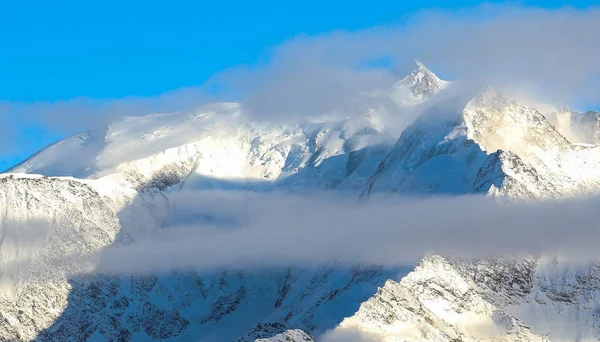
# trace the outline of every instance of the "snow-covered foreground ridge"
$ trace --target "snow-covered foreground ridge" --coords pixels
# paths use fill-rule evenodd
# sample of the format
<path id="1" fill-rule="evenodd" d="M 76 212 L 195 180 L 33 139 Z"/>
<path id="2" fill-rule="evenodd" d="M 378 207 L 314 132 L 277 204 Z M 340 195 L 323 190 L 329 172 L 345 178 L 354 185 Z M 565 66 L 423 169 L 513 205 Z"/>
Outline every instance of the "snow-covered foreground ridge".
<path id="1" fill-rule="evenodd" d="M 213 189 L 228 191 L 340 192 L 355 198 L 394 193 L 400 196 L 448 194 L 457 195 L 479 194 L 538 199 L 570 197 L 598 192 L 600 181 L 600 148 L 594 144 L 599 129 L 597 113 L 576 113 L 562 109 L 544 115 L 509 98 L 492 87 L 469 93 L 458 84 L 442 81 L 419 63 L 415 71 L 388 91 L 378 91 L 373 106 L 352 117 L 322 117 L 281 124 L 249 120 L 240 104 L 214 104 L 189 112 L 123 118 L 104 127 L 72 136 L 49 146 L 0 177 L 0 281 L 0 341 L 94 341 L 255 341 L 311 341 L 305 332 L 322 341 L 374 340 L 391 341 L 582 341 L 600 338 L 597 321 L 600 280 L 597 264 L 575 263 L 561 259 L 521 256 L 468 260 L 428 256 L 414 269 L 389 269 L 371 265 L 341 266 L 333 263 L 316 267 L 288 267 L 202 271 L 193 268 L 170 272 L 110 275 L 85 275 L 101 265 L 103 249 L 134 244 L 151 235 L 162 234 L 184 220 L 172 199 L 180 190 Z M 186 212 L 185 221 L 227 229 L 227 220 L 215 219 L 200 206 L 192 213 Z M 96 252 L 98 258 L 56 267 L 52 260 Z M 396 119 L 419 112 L 413 123 L 397 135 Z M 376 101 L 394 102 L 395 106 L 378 106 Z"/>

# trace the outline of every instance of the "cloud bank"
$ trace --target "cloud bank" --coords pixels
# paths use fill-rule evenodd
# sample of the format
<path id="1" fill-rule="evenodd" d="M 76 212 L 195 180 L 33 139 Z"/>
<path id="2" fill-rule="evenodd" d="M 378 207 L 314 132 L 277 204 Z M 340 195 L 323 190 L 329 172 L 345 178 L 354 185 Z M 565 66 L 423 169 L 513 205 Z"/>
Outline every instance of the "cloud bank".
<path id="1" fill-rule="evenodd" d="M 244 269 L 268 267 L 288 267 L 294 265 L 307 267 L 327 265 L 333 262 L 342 267 L 360 264 L 375 264 L 393 267 L 415 265 L 424 255 L 433 253 L 451 257 L 466 257 L 471 258 L 528 253 L 541 256 L 557 256 L 576 261 L 599 260 L 600 256 L 597 246 L 600 236 L 597 214 L 600 198 L 554 202 L 501 202 L 495 199 L 475 196 L 422 199 L 375 198 L 367 202 L 359 202 L 330 195 L 314 196 L 301 196 L 272 193 L 265 194 L 234 192 L 201 191 L 180 193 L 172 198 L 171 205 L 176 219 L 169 228 L 156 230 L 154 234 L 125 245 L 119 244 L 107 247 L 98 254 L 49 261 L 62 269 L 70 263 L 83 261 L 96 263 L 96 273 L 126 273 L 163 272 L 192 269 L 207 271 L 223 268 Z M 5 265 L 8 269 L 20 265 Z"/>
<path id="2" fill-rule="evenodd" d="M 255 269 L 276 267 L 320 267 L 334 263 L 339 267 L 374 264 L 392 268 L 414 266 L 427 254 L 440 254 L 448 257 L 474 258 L 525 253 L 549 258 L 560 257 L 562 261 L 587 264 L 591 260 L 600 260 L 600 252 L 597 247 L 600 236 L 597 208 L 600 204 L 600 197 L 572 200 L 536 202 L 506 201 L 478 196 L 398 199 L 373 197 L 365 203 L 331 194 L 295 195 L 280 193 L 253 193 L 237 191 L 185 191 L 172 195 L 170 202 L 172 213 L 168 228 L 159 228 L 133 239 L 117 239 L 128 243 L 115 243 L 96 253 L 84 255 L 68 255 L 55 259 L 44 257 L 40 261 L 57 276 L 78 276 L 79 272 L 108 274 L 165 273 L 194 269 L 201 273 L 224 269 Z M 37 264 L 38 254 L 29 248 L 26 255 L 14 248 L 21 246 L 49 247 L 30 228 L 27 234 L 19 236 L 19 245 L 3 244 L 3 250 L 10 250 L 26 258 L 3 262 L 3 271 L 27 276 L 13 279 L 17 284 L 37 276 L 34 268 L 29 273 L 27 268 Z M 47 244 L 63 244 L 53 234 L 53 228 L 43 229 L 23 221 L 24 227 L 36 227 Z M 127 233 L 130 227 L 124 226 L 120 234 Z M 92 269 L 80 265 L 95 265 Z"/>

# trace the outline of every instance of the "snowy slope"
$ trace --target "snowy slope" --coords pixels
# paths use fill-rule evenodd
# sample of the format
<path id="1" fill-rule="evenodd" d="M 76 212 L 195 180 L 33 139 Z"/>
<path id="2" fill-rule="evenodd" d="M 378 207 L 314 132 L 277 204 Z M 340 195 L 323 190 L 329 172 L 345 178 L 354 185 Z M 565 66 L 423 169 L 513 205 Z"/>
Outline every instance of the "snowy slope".
<path id="1" fill-rule="evenodd" d="M 62 309 L 68 305 L 69 292 L 73 289 L 72 283 L 68 282 L 67 275 L 92 271 L 96 263 L 92 260 L 60 265 L 50 262 L 56 258 L 83 255 L 97 251 L 114 242 L 120 228 L 118 218 L 96 191 L 86 184 L 76 180 L 29 176 L 1 176 L 0 181 L 0 204 L 1 210 L 0 241 L 0 259 L 2 263 L 0 298 L 0 340 L 7 341 L 32 340 L 42 330 L 52 325 L 61 315 Z"/>
<path id="2" fill-rule="evenodd" d="M 313 118 L 285 124 L 251 121 L 237 103 L 222 103 L 205 106 L 190 112 L 122 118 L 105 127 L 69 137 L 50 146 L 8 171 L 15 174 L 0 177 L 0 257 L 3 285 L 0 306 L 0 339 L 15 341 L 80 341 L 84 340 L 137 341 L 202 341 L 307 340 L 299 328 L 316 338 L 329 329 L 359 331 L 387 341 L 531 340 L 563 340 L 600 336 L 594 322 L 600 279 L 595 265 L 568 265 L 526 256 L 510 259 L 450 260 L 437 256 L 427 257 L 415 270 L 392 270 L 363 265 L 343 268 L 334 264 L 311 269 L 294 267 L 256 270 L 182 271 L 167 274 L 74 276 L 102 264 L 102 248 L 125 245 L 167 228 L 174 222 L 171 194 L 187 189 L 204 189 L 307 192 L 336 191 L 356 197 L 389 192 L 406 195 L 479 193 L 534 198 L 563 197 L 597 191 L 600 180 L 600 153 L 596 145 L 573 144 L 539 112 L 515 102 L 491 87 L 472 94 L 458 93 L 454 83 L 444 82 L 418 62 L 416 69 L 391 89 L 379 92 L 399 104 L 398 113 L 389 113 L 374 105 L 363 116 Z M 404 111 L 426 110 L 399 138 L 388 120 Z M 65 269 L 50 267 L 50 260 L 98 251 L 100 260 L 89 260 Z M 18 265 L 34 265 L 35 274 L 24 273 Z M 44 238 L 31 240 L 41 228 Z M 37 173 L 47 176 L 70 176 L 75 178 L 30 176 Z M 39 283 L 40 276 L 53 280 Z"/>
<path id="3" fill-rule="evenodd" d="M 198 109 L 194 114 L 182 113 L 125 118 L 110 125 L 103 142 L 94 140 L 86 133 L 68 138 L 51 146 L 9 171 L 16 173 L 39 173 L 51 176 L 76 175 L 81 178 L 99 179 L 109 177 L 111 183 L 128 179 L 133 173 L 141 180 L 148 180 L 156 172 L 170 165 L 181 169 L 187 179 L 186 186 L 217 186 L 224 181 L 266 187 L 287 186 L 332 188 L 340 186 L 355 189 L 363 184 L 383 157 L 392 140 L 385 126 L 366 116 L 331 121 L 307 122 L 283 126 L 277 126 L 266 123 L 251 123 L 240 119 L 239 107 L 229 104 L 220 104 Z M 69 163 L 63 163 L 66 158 L 74 159 Z"/>
<path id="4" fill-rule="evenodd" d="M 425 258 L 417 268 L 399 282 L 389 281 L 351 317 L 344 320 L 336 331 L 357 331 L 382 341 L 554 341 L 597 341 L 600 331 L 597 317 L 599 306 L 600 285 L 598 272 L 600 263 L 578 264 L 559 258 L 544 258 L 529 256 L 491 258 L 479 260 L 451 260 L 436 256 L 430 256 Z"/>
<path id="5" fill-rule="evenodd" d="M 432 256 L 425 258 L 417 268 L 399 282 L 389 281 L 378 291 L 376 295 L 361 305 L 356 314 L 342 322 L 338 330 L 356 330 L 382 341 L 544 341 L 541 337 L 531 332 L 529 328 L 515 317 L 506 312 L 503 307 L 491 302 L 488 297 L 481 293 L 474 280 L 461 274 L 451 263 L 440 257 Z"/>
<path id="6" fill-rule="evenodd" d="M 489 87 L 464 104 L 460 101 L 445 102 L 428 110 L 411 126 L 405 130 L 363 191 L 363 196 L 381 190 L 408 194 L 423 193 L 439 193 L 458 194 L 485 193 L 515 197 L 543 198 L 568 196 L 597 191 L 600 183 L 600 150 L 596 145 L 584 146 L 572 144 L 551 125 L 542 114 L 534 109 L 523 106 L 493 88 Z"/>

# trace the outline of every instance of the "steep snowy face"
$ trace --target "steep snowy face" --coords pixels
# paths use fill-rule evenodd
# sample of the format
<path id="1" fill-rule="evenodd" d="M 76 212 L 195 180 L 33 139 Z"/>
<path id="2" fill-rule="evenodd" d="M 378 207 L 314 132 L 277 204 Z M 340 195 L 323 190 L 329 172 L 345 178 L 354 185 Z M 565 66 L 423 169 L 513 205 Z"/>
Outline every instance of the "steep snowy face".
<path id="1" fill-rule="evenodd" d="M 362 194 L 366 195 L 379 192 L 392 192 L 404 194 L 419 194 L 442 193 L 461 194 L 470 192 L 474 179 L 481 164 L 487 156 L 473 141 L 467 139 L 466 129 L 459 116 L 452 113 L 454 108 L 463 105 L 455 103 L 452 99 L 437 104 L 430 108 L 405 130 L 370 180 Z"/>
<path id="2" fill-rule="evenodd" d="M 522 156 L 537 156 L 542 151 L 560 152 L 565 153 L 571 144 L 554 127 L 549 124 L 543 115 L 534 109 L 526 107 L 509 98 L 494 88 L 490 87 L 484 91 L 479 93 L 468 103 L 463 112 L 463 116 L 470 138 L 476 141 L 486 150 L 492 152 L 501 149 L 508 150 Z"/>
<path id="3" fill-rule="evenodd" d="M 81 256 L 100 251 L 104 247 L 114 242 L 119 230 L 119 225 L 117 217 L 95 190 L 83 182 L 72 179 L 61 179 L 41 177 L 13 176 L 1 176 L 0 181 L 0 259 L 2 263 L 0 274 L 1 285 L 0 292 L 0 340 L 10 341 L 33 340 L 40 331 L 50 326 L 60 317 L 63 310 L 68 304 L 68 296 L 72 288 L 68 282 L 68 277 L 93 270 L 95 265 L 93 260 L 64 264 L 54 262 L 63 258 Z"/>
<path id="4" fill-rule="evenodd" d="M 543 341 L 542 337 L 531 332 L 529 328 L 515 317 L 506 312 L 504 303 L 496 303 L 483 293 L 472 274 L 462 274 L 453 263 L 438 256 L 430 256 L 425 258 L 416 269 L 399 282 L 389 281 L 379 290 L 376 295 L 364 303 L 355 315 L 343 321 L 337 329 L 341 331 L 356 331 L 373 337 L 375 341 L 536 341 Z M 506 276 L 498 273 L 493 268 L 488 268 L 486 276 Z M 498 286 L 505 285 L 493 283 Z"/>
<path id="5" fill-rule="evenodd" d="M 464 111 L 465 122 L 468 128 L 469 136 L 476 141 L 487 151 L 505 150 L 513 152 L 527 165 L 535 170 L 541 180 L 537 182 L 547 184 L 548 188 L 543 190 L 548 194 L 571 195 L 597 190 L 600 183 L 598 172 L 600 168 L 600 149 L 595 146 L 583 146 L 573 145 L 556 130 L 545 118 L 541 113 L 536 110 L 521 105 L 496 91 L 489 90 L 480 94 L 467 105 Z"/>
<path id="6" fill-rule="evenodd" d="M 95 190 L 84 182 L 74 179 L 19 175 L 1 175 L 0 180 L 0 206 L 1 210 L 0 243 L 0 261 L 6 266 L 30 263 L 43 263 L 57 257 L 90 253 L 112 242 L 119 229 L 117 217 Z M 21 270 L 3 267 L 3 276 L 11 276 L 13 270 L 18 277 Z"/>
<path id="7" fill-rule="evenodd" d="M 600 328 L 597 321 L 599 286 L 599 264 L 595 262 L 577 262 L 565 257 L 547 257 L 520 256 L 516 257 L 491 258 L 473 261 L 460 260 L 451 262 L 463 277 L 472 277 L 480 293 L 491 302 L 513 316 L 517 317 L 535 333 L 544 336 L 551 341 L 596 341 L 600 335 Z"/>
<path id="8" fill-rule="evenodd" d="M 478 260 L 451 260 L 436 256 L 427 256 L 416 269 L 399 282 L 389 281 L 351 317 L 344 320 L 335 331 L 353 331 L 372 337 L 374 341 L 596 341 L 600 335 L 600 328 L 595 317 L 598 311 L 598 297 L 600 289 L 599 263 L 581 264 L 555 258 L 524 256 L 489 258 Z"/>
<path id="9" fill-rule="evenodd" d="M 458 100 L 440 103 L 421 116 L 412 126 L 406 129 L 363 191 L 363 195 L 381 191 L 408 193 L 446 193 L 455 194 L 486 193 L 516 197 L 540 198 L 572 195 L 596 190 L 600 184 L 600 151 L 599 147 L 573 145 L 565 138 L 536 110 L 523 106 L 491 87 L 479 93 L 464 105 Z M 455 108 L 462 108 L 457 116 Z"/>

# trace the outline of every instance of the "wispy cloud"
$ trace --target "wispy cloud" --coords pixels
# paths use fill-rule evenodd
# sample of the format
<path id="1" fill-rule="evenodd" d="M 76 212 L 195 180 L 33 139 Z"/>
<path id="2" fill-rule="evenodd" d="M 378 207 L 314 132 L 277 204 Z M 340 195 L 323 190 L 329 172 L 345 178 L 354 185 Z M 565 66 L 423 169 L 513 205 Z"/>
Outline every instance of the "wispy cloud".
<path id="1" fill-rule="evenodd" d="M 82 130 L 101 124 L 105 124 L 119 117 L 126 116 L 134 116 L 157 113 L 165 113 L 183 110 L 187 110 L 210 100 L 208 93 L 203 91 L 202 87 L 196 88 L 186 88 L 168 92 L 156 97 L 130 97 L 115 99 L 105 99 L 77 98 L 69 100 L 60 100 L 52 102 L 16 103 L 5 101 L 0 103 L 0 113 L 3 118 L 14 117 L 26 118 L 34 122 L 42 123 L 52 130 L 67 132 Z"/>
<path id="2" fill-rule="evenodd" d="M 233 67 L 228 71 L 215 75 L 211 80 L 197 88 L 177 90 L 155 98 L 127 98 L 111 100 L 77 99 L 47 103 L 24 104 L 4 102 L 1 114 L 2 126 L 8 126 L 7 120 L 19 116 L 22 126 L 30 122 L 40 123 L 52 130 L 67 134 L 86 129 L 124 115 L 136 115 L 185 109 L 212 100 L 239 100 L 255 119 L 275 119 L 298 115 L 320 115 L 326 112 L 354 113 L 369 105 L 369 92 L 388 87 L 408 71 L 400 66 L 416 57 L 446 78 L 478 82 L 490 82 L 522 97 L 523 93 L 542 101 L 588 108 L 600 106 L 600 44 L 600 8 L 581 9 L 563 8 L 549 10 L 508 5 L 487 5 L 469 9 L 453 11 L 426 11 L 404 18 L 400 25 L 376 27 L 352 32 L 338 31 L 316 36 L 296 36 L 274 48 L 266 60 L 253 66 Z M 388 59 L 395 68 L 381 67 L 374 61 Z M 4 135 L 4 146 L 14 146 L 14 136 Z"/>
<path id="3" fill-rule="evenodd" d="M 385 57 L 399 63 L 416 58 L 447 76 L 468 81 L 489 82 L 520 92 L 526 90 L 533 95 L 565 104 L 596 106 L 600 105 L 600 64 L 597 58 L 600 54 L 600 10 L 596 8 L 581 10 L 566 8 L 548 10 L 502 5 L 489 5 L 455 12 L 426 11 L 407 18 L 401 26 L 379 27 L 353 32 L 340 31 L 318 36 L 298 36 L 273 50 L 271 63 L 254 71 L 234 72 L 224 80 L 239 85 L 245 95 L 244 100 L 252 111 L 280 115 L 292 111 L 317 112 L 327 109 L 344 108 L 355 103 L 363 90 L 387 86 L 394 76 L 382 68 L 359 68 L 372 61 Z"/>

